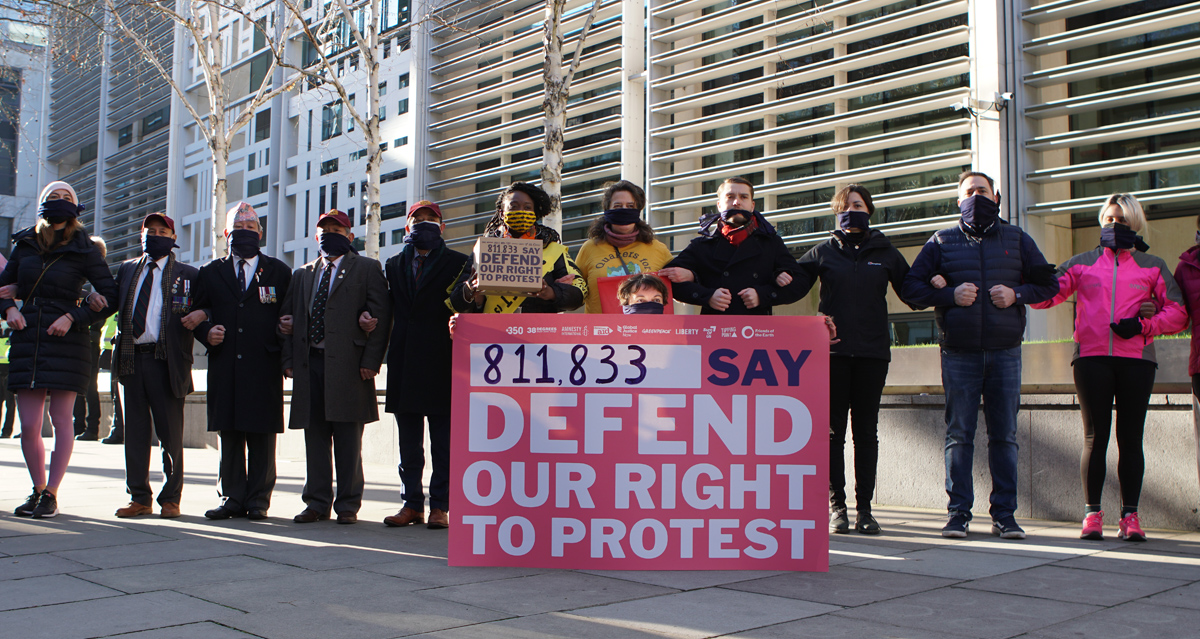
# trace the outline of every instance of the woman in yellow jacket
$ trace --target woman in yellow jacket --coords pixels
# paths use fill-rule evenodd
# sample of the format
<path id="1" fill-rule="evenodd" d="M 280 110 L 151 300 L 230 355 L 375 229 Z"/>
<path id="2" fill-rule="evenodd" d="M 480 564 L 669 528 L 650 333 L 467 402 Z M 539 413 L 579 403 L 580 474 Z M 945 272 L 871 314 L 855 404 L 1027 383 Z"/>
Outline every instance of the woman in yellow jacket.
<path id="1" fill-rule="evenodd" d="M 585 301 L 587 313 L 601 313 L 600 291 L 597 280 L 604 277 L 658 272 L 672 258 L 670 251 L 664 243 L 655 239 L 651 227 L 640 215 L 647 202 L 643 189 L 627 180 L 607 184 L 602 201 L 604 212 L 590 227 L 587 240 L 578 250 L 575 261 L 586 278 L 588 293 Z"/>

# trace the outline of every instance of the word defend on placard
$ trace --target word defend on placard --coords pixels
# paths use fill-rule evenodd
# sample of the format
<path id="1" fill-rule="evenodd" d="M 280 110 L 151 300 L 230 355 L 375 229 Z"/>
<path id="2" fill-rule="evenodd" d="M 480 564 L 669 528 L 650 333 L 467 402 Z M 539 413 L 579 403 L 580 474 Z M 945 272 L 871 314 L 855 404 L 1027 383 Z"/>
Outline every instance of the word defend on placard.
<path id="1" fill-rule="evenodd" d="M 450 565 L 555 567 L 583 569 L 828 570 L 828 333 L 820 317 L 709 318 L 700 316 L 462 315 L 455 332 Z"/>
<path id="2" fill-rule="evenodd" d="M 530 294 L 539 292 L 543 284 L 543 272 L 542 241 L 538 240 L 481 237 L 477 240 L 474 250 L 474 264 L 479 279 L 477 292 L 487 295 L 502 294 Z"/>

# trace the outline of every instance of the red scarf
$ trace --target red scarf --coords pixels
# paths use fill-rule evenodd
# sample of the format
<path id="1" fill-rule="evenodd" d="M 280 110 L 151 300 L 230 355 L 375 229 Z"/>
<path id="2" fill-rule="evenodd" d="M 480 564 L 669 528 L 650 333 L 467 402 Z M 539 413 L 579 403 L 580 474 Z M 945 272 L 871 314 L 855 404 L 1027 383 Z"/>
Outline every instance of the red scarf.
<path id="1" fill-rule="evenodd" d="M 752 217 L 747 224 L 735 229 L 726 224 L 721 224 L 720 232 L 730 243 L 736 247 L 740 245 L 757 226 L 755 219 Z"/>

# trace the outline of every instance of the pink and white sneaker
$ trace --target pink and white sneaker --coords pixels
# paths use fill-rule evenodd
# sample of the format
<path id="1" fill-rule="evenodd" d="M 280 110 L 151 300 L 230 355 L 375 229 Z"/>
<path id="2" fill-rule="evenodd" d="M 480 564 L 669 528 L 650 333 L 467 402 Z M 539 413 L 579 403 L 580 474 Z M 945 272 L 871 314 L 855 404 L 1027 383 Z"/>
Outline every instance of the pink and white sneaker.
<path id="1" fill-rule="evenodd" d="M 1082 531 L 1080 537 L 1081 539 L 1092 540 L 1103 540 L 1103 511 L 1087 513 L 1083 522 Z"/>
<path id="2" fill-rule="evenodd" d="M 1139 517 L 1137 512 L 1133 512 L 1121 519 L 1119 523 L 1119 531 L 1118 538 L 1127 541 L 1146 541 L 1146 537 L 1140 525 Z"/>

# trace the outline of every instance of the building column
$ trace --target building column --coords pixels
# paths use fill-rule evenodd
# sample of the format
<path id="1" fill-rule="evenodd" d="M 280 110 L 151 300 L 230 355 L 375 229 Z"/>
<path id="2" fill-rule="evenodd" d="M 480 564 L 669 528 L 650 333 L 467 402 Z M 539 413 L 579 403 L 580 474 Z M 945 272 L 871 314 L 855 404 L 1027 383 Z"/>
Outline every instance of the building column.
<path id="1" fill-rule="evenodd" d="M 647 87 L 645 30 L 643 18 L 647 4 L 640 0 L 622 0 L 622 50 L 621 109 L 621 178 L 644 187 L 648 186 L 646 168 L 646 93 Z"/>

